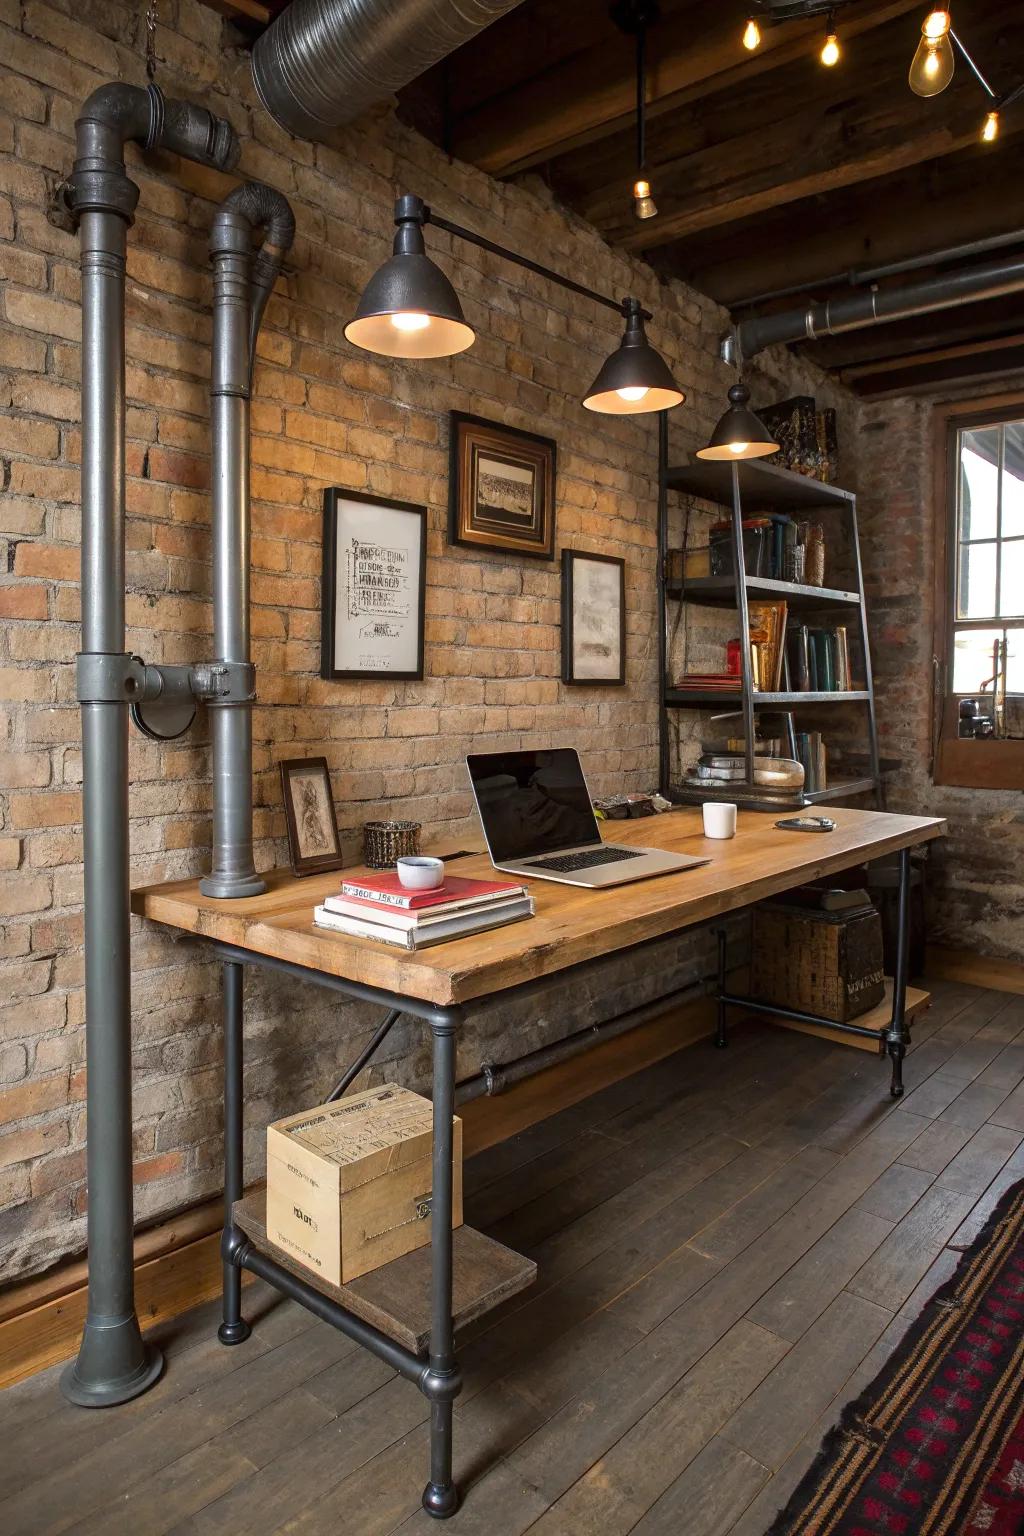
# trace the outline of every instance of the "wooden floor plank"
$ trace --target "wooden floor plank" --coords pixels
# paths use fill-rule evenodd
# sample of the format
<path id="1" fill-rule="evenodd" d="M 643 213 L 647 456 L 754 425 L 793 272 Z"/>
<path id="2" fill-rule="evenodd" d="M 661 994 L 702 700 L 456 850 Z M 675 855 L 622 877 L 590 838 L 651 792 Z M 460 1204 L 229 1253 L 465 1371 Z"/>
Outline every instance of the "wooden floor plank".
<path id="1" fill-rule="evenodd" d="M 466 1384 L 455 1410 L 455 1458 L 466 1502 L 449 1527 L 454 1536 L 627 1536 L 761 1536 L 848 1399 L 869 1382 L 1010 1185 L 1024 1175 L 1024 1001 L 959 983 L 938 983 L 907 1060 L 908 1095 L 897 1104 L 885 1094 L 886 1064 L 820 1040 L 738 1027 L 724 1055 L 700 1043 L 614 1084 L 466 1161 L 467 1213 L 495 1236 L 521 1231 L 541 1261 L 538 1285 L 469 1327 L 459 1349 Z M 407 1381 L 259 1283 L 246 1289 L 246 1311 L 264 1314 L 248 1344 L 226 1351 L 215 1341 L 216 1306 L 205 1306 L 158 1332 L 169 1358 L 166 1376 L 145 1398 L 103 1414 L 84 1414 L 59 1400 L 53 1371 L 0 1395 L 4 1536 L 224 1536 L 225 1532 L 426 1536 L 438 1529 L 418 1507 L 427 1461 L 426 1404 Z"/>

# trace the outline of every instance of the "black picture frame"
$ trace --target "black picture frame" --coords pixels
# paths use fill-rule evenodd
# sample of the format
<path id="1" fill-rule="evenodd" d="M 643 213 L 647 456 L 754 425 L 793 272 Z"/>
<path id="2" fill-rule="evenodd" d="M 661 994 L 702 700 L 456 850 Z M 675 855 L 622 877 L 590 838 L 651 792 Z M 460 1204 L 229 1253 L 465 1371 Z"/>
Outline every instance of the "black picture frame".
<path id="1" fill-rule="evenodd" d="M 320 677 L 326 680 L 358 680 L 383 679 L 415 681 L 423 680 L 427 534 L 427 510 L 425 506 L 336 487 L 324 491 L 323 518 L 321 609 L 321 652 Z M 413 661 L 413 665 L 387 665 L 388 637 L 382 633 L 367 640 L 363 665 L 338 665 L 338 591 L 340 531 L 346 502 L 385 513 L 400 513 L 414 520 L 416 549 L 404 574 L 397 577 L 393 567 L 385 579 L 397 579 L 407 584 L 410 597 L 410 613 L 400 615 L 382 608 L 376 616 L 368 612 L 361 616 L 370 624 L 389 625 L 401 632 L 401 653 Z M 344 616 L 350 629 L 360 620 L 351 610 Z M 365 656 L 371 654 L 377 658 L 372 666 L 365 664 Z M 370 589 L 364 586 L 364 595 L 369 596 Z M 412 628 L 412 646 L 410 642 L 410 617 Z"/>
<path id="2" fill-rule="evenodd" d="M 294 874 L 300 877 L 342 868 L 343 859 L 327 759 L 321 756 L 283 760 L 279 763 L 291 867 Z M 319 835 L 333 845 L 328 851 L 318 854 L 303 852 L 303 842 L 310 840 L 304 817 L 296 803 L 296 787 L 293 781 L 299 778 L 318 781 L 311 795 L 307 814 L 316 817 Z"/>
<path id="3" fill-rule="evenodd" d="M 511 553 L 549 561 L 555 559 L 557 445 L 553 439 L 465 413 L 449 413 L 449 543 L 482 551 Z M 504 461 L 516 475 L 527 472 L 533 475 L 530 505 L 519 514 L 512 508 L 494 509 L 490 515 L 481 507 L 477 490 L 481 455 Z"/>
<path id="4" fill-rule="evenodd" d="M 625 684 L 626 646 L 625 563 L 622 558 L 577 549 L 563 548 L 562 553 L 562 681 L 567 684 L 581 686 L 621 686 Z M 610 669 L 608 675 L 596 675 L 579 671 L 576 642 L 576 635 L 582 615 L 577 612 L 582 584 L 577 581 L 576 567 L 584 562 L 618 568 L 617 597 L 618 604 L 617 647 L 617 665 L 613 674 Z"/>

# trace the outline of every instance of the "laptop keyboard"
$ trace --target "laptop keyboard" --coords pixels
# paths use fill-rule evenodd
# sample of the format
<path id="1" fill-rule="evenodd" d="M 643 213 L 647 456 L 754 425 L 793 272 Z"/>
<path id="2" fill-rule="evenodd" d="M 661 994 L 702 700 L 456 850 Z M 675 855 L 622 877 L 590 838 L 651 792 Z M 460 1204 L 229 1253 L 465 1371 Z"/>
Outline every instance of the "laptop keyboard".
<path id="1" fill-rule="evenodd" d="M 531 861 L 530 868 L 565 873 L 643 856 L 642 852 L 621 848 L 607 848 L 590 850 Z"/>

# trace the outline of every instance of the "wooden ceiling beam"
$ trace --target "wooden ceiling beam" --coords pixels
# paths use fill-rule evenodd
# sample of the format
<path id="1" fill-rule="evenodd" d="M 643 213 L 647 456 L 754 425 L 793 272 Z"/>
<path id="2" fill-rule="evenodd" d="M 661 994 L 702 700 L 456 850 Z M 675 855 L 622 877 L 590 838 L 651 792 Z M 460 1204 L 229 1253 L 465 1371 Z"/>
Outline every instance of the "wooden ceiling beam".
<path id="1" fill-rule="evenodd" d="M 852 384 L 865 378 L 929 368 L 936 364 L 971 359 L 992 358 L 993 369 L 1005 366 L 1005 361 L 998 355 L 1009 349 L 1024 349 L 1024 333 L 1019 333 L 983 340 L 975 340 L 870 362 L 839 369 L 839 377 L 843 382 Z"/>
<path id="2" fill-rule="evenodd" d="M 631 127 L 635 108 L 634 50 L 630 39 L 619 36 L 561 61 L 455 119 L 451 132 L 451 153 L 497 176 L 507 176 Z M 742 14 L 728 6 L 728 17 L 706 24 L 706 5 L 680 14 L 665 17 L 649 35 L 648 117 L 652 119 L 714 92 L 745 85 L 759 75 L 803 57 L 822 32 L 820 17 L 765 29 L 760 49 L 745 56 L 741 44 Z M 871 0 L 844 17 L 843 35 L 849 38 L 920 9 L 920 0 Z"/>

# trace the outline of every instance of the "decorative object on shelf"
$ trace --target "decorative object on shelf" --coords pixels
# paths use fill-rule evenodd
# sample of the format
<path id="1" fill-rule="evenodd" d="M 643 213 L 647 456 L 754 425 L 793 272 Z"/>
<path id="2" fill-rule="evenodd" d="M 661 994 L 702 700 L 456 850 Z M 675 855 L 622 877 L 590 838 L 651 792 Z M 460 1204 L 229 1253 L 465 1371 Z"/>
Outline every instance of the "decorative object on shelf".
<path id="1" fill-rule="evenodd" d="M 625 621 L 625 561 L 619 558 L 570 549 L 562 550 L 562 680 L 570 684 L 593 685 L 621 685 L 625 683 L 626 626 Z"/>
<path id="2" fill-rule="evenodd" d="M 751 649 L 753 684 L 755 691 L 778 692 L 781 687 L 787 608 L 785 601 L 749 601 L 748 606 L 749 638 Z"/>
<path id="3" fill-rule="evenodd" d="M 332 487 L 324 492 L 324 509 L 321 646 L 321 677 L 329 680 L 378 678 L 422 680 L 424 667 L 424 609 L 427 531 L 427 515 L 424 507 Z"/>
<path id="4" fill-rule="evenodd" d="M 418 197 L 404 194 L 395 203 L 394 221 L 397 227 L 392 256 L 370 280 L 345 331 L 347 341 L 383 356 L 417 359 L 451 356 L 469 347 L 475 338 L 450 282 L 426 254 L 422 232 L 427 223 L 621 315 L 626 322 L 623 341 L 604 366 L 583 402 L 589 409 L 617 414 L 635 414 L 668 409 L 686 400 L 661 357 L 647 341 L 643 323 L 652 317 L 635 298 L 613 299 L 436 214 Z M 606 373 L 614 378 L 614 384 L 605 385 Z"/>
<path id="5" fill-rule="evenodd" d="M 553 559 L 555 551 L 555 502 L 556 444 L 552 439 L 454 411 L 450 413 L 449 540 L 454 544 Z"/>
<path id="6" fill-rule="evenodd" d="M 395 869 L 399 857 L 416 856 L 419 852 L 419 836 L 422 824 L 409 820 L 380 820 L 366 822 L 363 827 L 364 864 L 371 869 Z"/>
<path id="7" fill-rule="evenodd" d="M 339 869 L 343 863 L 327 760 L 323 757 L 282 760 L 280 770 L 291 866 L 296 877 Z"/>
<path id="8" fill-rule="evenodd" d="M 432 1177 L 432 1106 L 429 1100 L 393 1083 L 386 1083 L 273 1122 L 267 1129 L 267 1238 L 329 1285 L 341 1286 L 428 1243 L 431 1235 Z M 462 1225 L 462 1123 L 453 1115 L 452 1227 Z"/>
<path id="9" fill-rule="evenodd" d="M 802 541 L 804 548 L 804 581 L 808 586 L 823 587 L 825 583 L 825 539 L 823 526 L 819 524 L 803 524 Z"/>
<path id="10" fill-rule="evenodd" d="M 807 396 L 799 396 L 761 408 L 760 416 L 768 429 L 779 441 L 779 452 L 769 461 L 825 483 L 831 483 L 834 475 L 837 447 L 836 414 L 833 409 L 818 411 L 814 398 Z"/>
<path id="11" fill-rule="evenodd" d="M 646 61 L 647 28 L 660 17 L 657 0 L 614 0 L 610 14 L 615 25 L 635 42 L 636 106 L 636 177 L 632 186 L 633 213 L 638 220 L 646 220 L 658 214 L 645 168 L 646 156 L 646 104 L 647 84 Z"/>
<path id="12" fill-rule="evenodd" d="M 770 431 L 755 413 L 749 409 L 750 391 L 741 380 L 730 387 L 728 394 L 730 405 L 717 424 L 708 445 L 696 451 L 697 458 L 714 461 L 723 460 L 728 462 L 768 456 L 778 451 L 779 445 Z"/>

